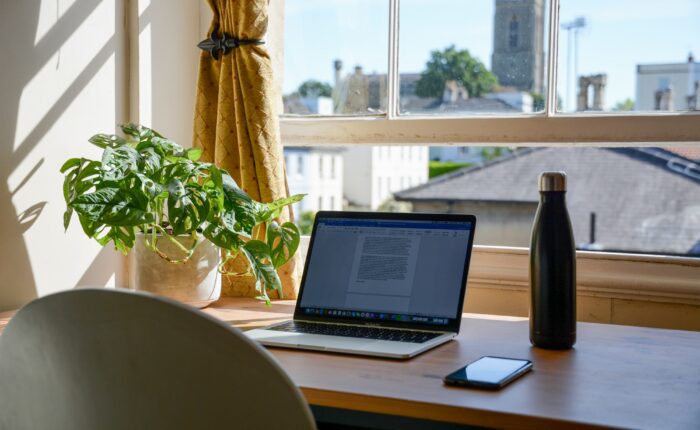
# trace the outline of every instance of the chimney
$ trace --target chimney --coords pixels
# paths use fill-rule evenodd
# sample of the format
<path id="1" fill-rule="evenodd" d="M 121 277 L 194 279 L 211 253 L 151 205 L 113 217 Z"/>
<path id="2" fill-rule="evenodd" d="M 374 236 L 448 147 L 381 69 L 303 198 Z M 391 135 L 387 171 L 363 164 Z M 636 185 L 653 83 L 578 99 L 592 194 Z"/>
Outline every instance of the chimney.
<path id="1" fill-rule="evenodd" d="M 461 85 L 462 84 L 455 80 L 449 80 L 445 82 L 442 100 L 445 104 L 453 104 L 460 100 L 467 100 L 469 97 L 468 90 Z"/>
<path id="2" fill-rule="evenodd" d="M 588 90 L 590 83 L 590 78 L 587 76 L 579 76 L 579 91 L 577 99 L 577 111 L 584 111 L 588 110 Z"/>
<path id="3" fill-rule="evenodd" d="M 342 66 L 342 62 L 339 58 L 334 61 L 334 68 L 335 72 L 334 77 L 334 83 L 336 84 L 333 86 L 337 88 L 339 83 L 341 79 Z"/>
<path id="4" fill-rule="evenodd" d="M 607 75 L 603 74 L 598 75 L 594 76 L 593 85 L 593 105 L 592 109 L 601 111 L 604 109 L 605 97 L 605 90 L 607 82 Z"/>

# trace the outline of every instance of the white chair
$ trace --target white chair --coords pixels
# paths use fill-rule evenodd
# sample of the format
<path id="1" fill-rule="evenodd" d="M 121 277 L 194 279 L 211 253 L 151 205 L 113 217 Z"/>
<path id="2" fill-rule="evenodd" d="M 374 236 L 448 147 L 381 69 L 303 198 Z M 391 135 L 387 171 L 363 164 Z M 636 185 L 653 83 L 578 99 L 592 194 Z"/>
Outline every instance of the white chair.
<path id="1" fill-rule="evenodd" d="M 240 331 L 197 310 L 170 300 L 142 293 L 110 289 L 82 289 L 58 293 L 38 299 L 21 309 L 11 321 L 0 337 L 0 430 L 43 429 L 89 430 L 112 429 L 315 429 L 312 413 L 300 392 L 268 352 L 245 337 Z"/>

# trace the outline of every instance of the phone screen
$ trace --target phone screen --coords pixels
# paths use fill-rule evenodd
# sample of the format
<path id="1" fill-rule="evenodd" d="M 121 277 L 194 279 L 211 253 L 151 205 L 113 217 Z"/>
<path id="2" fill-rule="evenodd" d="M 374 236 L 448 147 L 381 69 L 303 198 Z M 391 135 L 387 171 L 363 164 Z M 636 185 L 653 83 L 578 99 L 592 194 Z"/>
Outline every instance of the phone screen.
<path id="1" fill-rule="evenodd" d="M 500 388 L 518 376 L 525 373 L 531 369 L 532 363 L 528 360 L 485 356 L 469 364 L 445 377 L 445 383 L 456 385 L 469 386 L 488 388 Z"/>

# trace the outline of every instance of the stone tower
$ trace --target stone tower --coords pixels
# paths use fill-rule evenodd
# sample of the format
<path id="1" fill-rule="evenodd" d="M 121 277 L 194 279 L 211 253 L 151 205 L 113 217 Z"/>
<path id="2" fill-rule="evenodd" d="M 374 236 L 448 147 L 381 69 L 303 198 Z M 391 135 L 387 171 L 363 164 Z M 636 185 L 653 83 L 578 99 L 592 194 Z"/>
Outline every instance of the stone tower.
<path id="1" fill-rule="evenodd" d="M 511 86 L 523 91 L 530 91 L 543 94 L 544 82 L 544 68 L 545 0 L 495 0 L 495 8 L 492 61 L 492 71 L 498 77 L 499 83 L 504 86 Z"/>

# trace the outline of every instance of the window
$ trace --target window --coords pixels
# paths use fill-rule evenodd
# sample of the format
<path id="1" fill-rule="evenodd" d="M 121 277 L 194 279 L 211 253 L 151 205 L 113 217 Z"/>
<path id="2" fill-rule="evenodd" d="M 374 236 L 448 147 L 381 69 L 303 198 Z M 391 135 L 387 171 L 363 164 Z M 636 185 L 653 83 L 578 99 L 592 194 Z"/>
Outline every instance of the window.
<path id="1" fill-rule="evenodd" d="M 302 173 L 303 175 L 303 157 L 302 155 L 298 155 L 297 158 L 297 174 L 301 175 Z"/>
<path id="2" fill-rule="evenodd" d="M 508 37 L 509 43 L 509 48 L 514 49 L 518 48 L 518 39 L 519 23 L 516 15 L 512 16 L 509 26 L 509 33 Z"/>
<path id="3" fill-rule="evenodd" d="M 302 16 L 325 17 L 332 23 L 361 9 L 377 10 L 386 21 L 365 23 L 353 30 L 361 40 L 372 39 L 372 49 L 333 49 L 320 47 L 305 54 L 312 64 L 332 64 L 336 55 L 362 67 L 334 77 L 334 109 L 326 118 L 287 116 L 281 120 L 284 144 L 318 145 L 349 144 L 375 150 L 376 163 L 381 164 L 382 178 L 356 168 L 373 162 L 349 165 L 343 157 L 343 170 L 352 172 L 353 186 L 359 186 L 363 177 L 376 178 L 376 192 L 382 202 L 362 203 L 345 195 L 352 207 L 380 207 L 393 192 L 401 193 L 414 186 L 429 194 L 426 177 L 414 176 L 412 170 L 399 171 L 414 159 L 433 160 L 433 150 L 441 152 L 438 169 L 486 166 L 502 158 L 523 160 L 550 157 L 553 162 L 540 168 L 555 169 L 566 160 L 592 160 L 584 178 L 578 173 L 571 183 L 589 185 L 575 197 L 595 193 L 611 196 L 609 189 L 595 190 L 590 179 L 629 167 L 626 162 L 644 160 L 640 172 L 653 165 L 672 181 L 697 184 L 700 176 L 694 156 L 700 136 L 700 117 L 695 109 L 700 78 L 700 64 L 687 51 L 700 52 L 700 37 L 688 39 L 687 34 L 699 35 L 695 22 L 700 18 L 700 7 L 691 2 L 677 0 L 658 5 L 622 0 L 614 5 L 602 1 L 578 2 L 571 0 L 478 0 L 467 2 L 443 0 L 327 1 L 312 13 L 299 10 L 312 6 L 300 0 L 286 0 L 286 25 Z M 627 220 L 636 230 L 628 234 L 638 240 L 633 244 L 612 241 L 600 243 L 612 226 L 612 216 L 595 207 L 576 211 L 580 249 L 690 255 L 694 242 L 677 237 L 696 235 L 696 228 L 682 221 L 693 218 L 691 188 L 668 214 L 657 213 L 643 225 Z M 615 191 L 624 195 L 630 206 L 641 204 L 670 185 L 666 180 L 651 174 L 633 181 L 622 179 Z M 539 167 L 513 184 L 533 184 L 522 189 L 529 197 L 517 208 L 527 219 L 537 199 L 536 177 Z M 298 89 L 293 84 L 323 77 L 309 68 L 300 73 L 284 68 L 288 96 Z M 481 188 L 495 194 L 505 174 L 519 171 L 506 169 L 497 177 L 486 179 Z M 291 63 L 300 61 L 294 37 L 285 38 L 285 52 Z M 686 248 L 652 247 L 654 232 L 661 232 L 670 241 Z M 359 109 L 347 99 L 361 95 L 368 109 Z M 441 210 L 455 211 L 460 205 L 445 198 Z M 527 246 L 521 237 L 517 242 L 481 242 L 511 246 Z M 586 153 L 573 156 L 574 149 L 588 146 Z M 301 24 L 285 26 L 287 36 Z M 383 56 L 384 67 L 375 61 L 374 55 Z M 421 198 L 438 200 L 439 192 Z M 343 97 L 353 108 L 337 104 Z M 679 83 L 676 71 L 684 77 L 683 89 Z M 640 14 L 621 13 L 632 8 Z M 669 186 L 676 193 L 686 188 Z M 608 165 L 607 172 L 594 166 Z M 665 76 L 661 64 L 671 71 Z M 382 94 L 373 99 L 368 94 Z"/>
<path id="4" fill-rule="evenodd" d="M 285 56 L 299 61 L 285 61 L 284 98 L 284 110 L 286 114 L 299 116 L 322 115 L 374 115 L 386 112 L 387 96 L 387 63 L 389 3 L 385 1 L 367 0 L 344 1 L 340 0 L 314 1 L 293 0 L 285 3 Z M 363 31 L 357 31 L 357 23 L 362 23 Z"/>
<path id="5" fill-rule="evenodd" d="M 700 129 L 697 113 L 687 108 L 695 105 L 690 75 L 698 76 L 700 68 L 693 56 L 691 74 L 687 52 L 700 53 L 697 21 L 700 17 L 700 5 L 682 0 L 669 1 L 660 6 L 652 2 L 577 2 L 572 0 L 530 1 L 475 0 L 470 2 L 443 0 L 370 0 L 311 2 L 292 0 L 285 2 L 285 95 L 292 95 L 309 79 L 331 83 L 334 78 L 334 58 L 343 57 L 347 63 L 361 66 L 363 75 L 381 81 L 383 107 L 351 114 L 336 106 L 331 113 L 335 119 L 286 117 L 281 123 L 285 145 L 366 143 L 514 145 L 580 143 L 629 146 L 636 143 L 697 142 Z M 458 79 L 428 80 L 417 85 L 435 50 L 439 54 L 434 62 L 438 67 L 446 56 L 460 57 L 462 63 L 474 65 L 478 75 L 495 75 L 499 88 L 508 87 L 519 91 L 497 91 L 488 83 L 474 84 Z M 654 64 L 674 64 L 685 69 L 685 82 L 674 86 L 673 111 L 654 110 L 658 79 Z M 518 17 L 518 50 L 512 53 L 508 46 L 509 25 L 514 16 L 533 16 L 528 22 Z M 361 13 L 373 18 L 356 20 L 363 27 L 341 32 L 345 21 Z M 578 94 L 582 84 L 591 95 L 579 105 Z M 669 94 L 659 94 L 660 107 L 668 107 Z M 643 107 L 636 85 L 648 100 Z M 321 22 L 323 27 L 311 26 L 308 22 Z M 360 93 L 371 91 L 368 83 Z M 512 6 L 525 9 L 514 12 Z M 624 11 L 634 9 L 634 16 Z"/>

